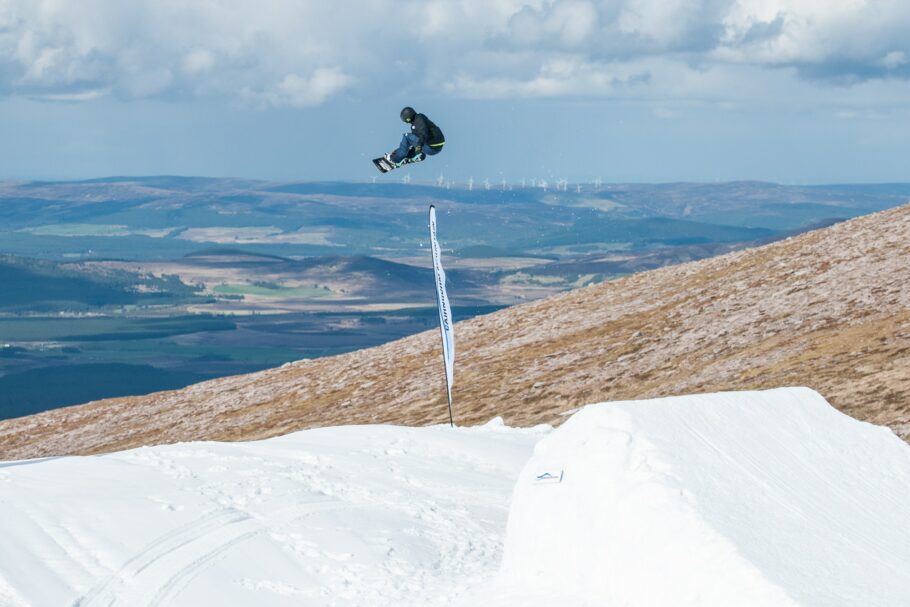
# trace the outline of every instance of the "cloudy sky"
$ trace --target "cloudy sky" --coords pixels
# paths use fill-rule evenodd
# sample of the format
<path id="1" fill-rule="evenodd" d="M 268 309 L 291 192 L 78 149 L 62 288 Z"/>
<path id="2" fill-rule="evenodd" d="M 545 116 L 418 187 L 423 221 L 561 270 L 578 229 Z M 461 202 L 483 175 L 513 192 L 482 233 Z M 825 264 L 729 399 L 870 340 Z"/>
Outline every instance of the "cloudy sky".
<path id="1" fill-rule="evenodd" d="M 446 152 L 411 171 L 414 179 L 545 179 L 644 181 L 761 179 L 792 183 L 910 181 L 910 1 L 899 0 L 332 0 L 0 0 L 0 178 L 78 178 L 114 175 L 179 174 L 278 179 L 369 179 L 375 174 L 369 159 L 395 146 L 403 129 L 397 112 L 409 104 L 433 118 L 446 131 Z"/>

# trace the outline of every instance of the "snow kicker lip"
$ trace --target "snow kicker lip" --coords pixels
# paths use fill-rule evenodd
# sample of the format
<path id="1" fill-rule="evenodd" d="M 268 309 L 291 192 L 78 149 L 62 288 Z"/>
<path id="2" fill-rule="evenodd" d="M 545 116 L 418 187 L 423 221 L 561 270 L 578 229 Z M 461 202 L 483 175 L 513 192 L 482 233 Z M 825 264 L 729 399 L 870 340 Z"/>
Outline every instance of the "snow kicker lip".
<path id="1" fill-rule="evenodd" d="M 766 605 L 780 607 L 823 603 L 842 606 L 907 604 L 910 526 L 900 505 L 910 500 L 910 450 L 891 430 L 860 422 L 836 410 L 820 394 L 806 387 L 700 394 L 631 401 L 616 401 L 584 407 L 534 446 L 534 454 L 520 474 L 513 493 L 498 585 L 505 591 L 549 598 L 546 604 L 715 605 Z M 560 468 L 569 472 L 562 484 L 536 485 L 556 482 Z M 495 605 L 536 604 L 512 599 Z"/>

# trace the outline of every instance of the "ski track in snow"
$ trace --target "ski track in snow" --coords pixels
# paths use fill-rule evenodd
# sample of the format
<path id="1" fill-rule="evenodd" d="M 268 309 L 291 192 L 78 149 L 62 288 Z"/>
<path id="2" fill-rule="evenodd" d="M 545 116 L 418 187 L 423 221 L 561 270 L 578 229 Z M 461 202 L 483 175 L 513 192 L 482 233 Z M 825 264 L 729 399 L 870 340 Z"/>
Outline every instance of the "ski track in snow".
<path id="1" fill-rule="evenodd" d="M 184 569 L 217 553 L 218 549 L 242 537 L 246 531 L 238 524 L 251 520 L 247 514 L 231 509 L 213 512 L 177 529 L 163 535 L 142 550 L 129 560 L 116 572 L 75 602 L 78 607 L 93 607 L 105 605 L 134 605 L 142 603 L 123 593 L 126 586 L 140 587 L 140 591 L 152 587 L 164 590 L 173 586 L 173 582 Z M 150 568 L 163 559 L 174 561 L 165 567 L 163 576 Z M 206 537 L 216 535 L 224 540 L 213 548 L 204 546 Z M 167 582 L 154 584 L 154 577 L 165 578 Z M 193 549 L 194 544 L 205 550 Z M 155 601 L 147 604 L 154 605 L 161 601 Z M 182 558 L 180 553 L 187 553 Z M 149 581 L 143 580 L 149 576 Z"/>
<path id="2" fill-rule="evenodd" d="M 167 553 L 169 563 L 165 566 L 163 575 L 147 584 L 139 584 L 157 590 L 152 599 L 146 603 L 140 600 L 127 599 L 118 602 L 124 606 L 143 604 L 153 606 L 162 605 L 177 595 L 184 586 L 204 567 L 211 561 L 229 549 L 257 535 L 282 525 L 286 515 L 278 513 L 266 523 L 247 517 L 237 520 L 194 537 L 185 545 L 187 549 L 182 546 Z M 316 510 L 340 507 L 336 501 L 335 502 L 313 503 L 300 510 L 294 509 L 288 521 L 299 519 Z"/>

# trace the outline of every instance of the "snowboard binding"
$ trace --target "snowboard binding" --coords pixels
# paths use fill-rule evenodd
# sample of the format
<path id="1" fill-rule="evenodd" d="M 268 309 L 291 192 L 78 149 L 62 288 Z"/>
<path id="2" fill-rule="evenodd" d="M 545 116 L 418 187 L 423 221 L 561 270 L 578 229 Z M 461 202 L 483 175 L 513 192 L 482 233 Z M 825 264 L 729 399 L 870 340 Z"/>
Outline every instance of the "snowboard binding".
<path id="1" fill-rule="evenodd" d="M 392 153 L 388 153 L 381 157 L 372 160 L 374 164 L 380 172 L 385 173 L 401 167 L 405 165 L 420 162 L 426 159 L 426 154 L 422 152 L 415 155 L 412 147 L 409 153 L 410 154 L 398 163 L 393 162 L 390 157 Z"/>

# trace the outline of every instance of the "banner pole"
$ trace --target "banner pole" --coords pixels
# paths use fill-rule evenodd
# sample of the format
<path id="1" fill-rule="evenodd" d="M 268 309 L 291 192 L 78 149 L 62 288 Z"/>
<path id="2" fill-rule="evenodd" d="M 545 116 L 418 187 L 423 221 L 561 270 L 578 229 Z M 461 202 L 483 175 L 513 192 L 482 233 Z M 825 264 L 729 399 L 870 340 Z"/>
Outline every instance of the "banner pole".
<path id="1" fill-rule="evenodd" d="M 429 205 L 429 226 L 431 241 L 431 248 L 436 289 L 437 304 L 440 321 L 440 329 L 442 341 L 443 359 L 446 382 L 448 406 L 450 421 L 450 427 L 454 427 L 452 400 L 452 385 L 454 381 L 454 334 L 451 311 L 445 287 L 445 274 L 441 264 L 441 253 L 436 237 L 436 222 L 435 205 Z"/>

